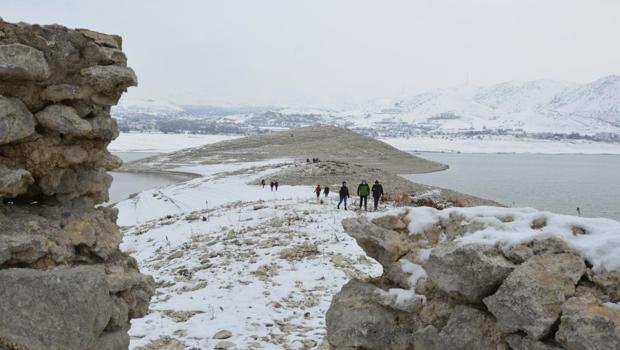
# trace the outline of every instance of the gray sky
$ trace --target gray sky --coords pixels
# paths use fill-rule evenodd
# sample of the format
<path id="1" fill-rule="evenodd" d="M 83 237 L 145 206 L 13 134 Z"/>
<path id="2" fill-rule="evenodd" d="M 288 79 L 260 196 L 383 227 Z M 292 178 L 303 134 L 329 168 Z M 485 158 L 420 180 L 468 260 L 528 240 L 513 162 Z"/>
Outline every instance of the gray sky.
<path id="1" fill-rule="evenodd" d="M 141 85 L 131 90 L 130 97 L 165 99 L 177 102 L 204 104 L 224 103 L 243 104 L 313 106 L 350 106 L 377 98 L 409 95 L 437 88 L 465 84 L 488 84 L 509 80 L 552 79 L 586 82 L 611 74 L 620 74 L 620 0 L 345 0 L 173 0 L 115 0 L 97 1 L 75 0 L 0 0 L 0 16 L 11 22 L 56 23 L 122 35 L 129 63 L 137 72 Z"/>

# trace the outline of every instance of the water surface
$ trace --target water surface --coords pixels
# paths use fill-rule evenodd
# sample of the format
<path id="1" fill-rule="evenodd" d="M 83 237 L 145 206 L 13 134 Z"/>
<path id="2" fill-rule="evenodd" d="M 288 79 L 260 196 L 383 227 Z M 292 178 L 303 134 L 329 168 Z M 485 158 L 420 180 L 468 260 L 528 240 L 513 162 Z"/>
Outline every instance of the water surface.
<path id="1" fill-rule="evenodd" d="M 576 215 L 576 207 L 580 208 L 583 215 L 590 217 L 606 217 L 620 220 L 620 155 L 552 155 L 530 154 L 476 154 L 430 153 L 415 153 L 420 157 L 450 165 L 450 170 L 427 174 L 406 175 L 406 177 L 420 183 L 447 188 L 496 201 L 508 206 L 531 207 L 566 214 Z"/>

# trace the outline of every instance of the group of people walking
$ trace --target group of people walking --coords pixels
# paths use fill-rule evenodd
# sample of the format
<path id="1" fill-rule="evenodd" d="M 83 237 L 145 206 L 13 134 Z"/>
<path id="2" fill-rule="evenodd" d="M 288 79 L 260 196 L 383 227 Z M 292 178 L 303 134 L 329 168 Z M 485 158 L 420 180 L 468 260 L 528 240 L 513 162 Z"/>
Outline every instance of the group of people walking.
<path id="1" fill-rule="evenodd" d="M 358 186 L 357 193 L 360 199 L 360 209 L 363 207 L 365 211 L 367 208 L 368 198 L 371 193 L 374 201 L 374 210 L 377 210 L 379 202 L 383 195 L 384 194 L 382 186 L 377 179 L 371 188 L 364 179 Z M 344 205 L 344 209 L 347 210 L 347 201 L 351 196 L 345 180 L 340 188 L 339 193 L 339 201 L 337 206 L 338 210 L 343 203 Z M 319 185 L 317 185 L 314 191 L 318 200 L 323 192 L 326 198 L 329 195 L 330 189 L 327 185 L 323 188 Z"/>
<path id="2" fill-rule="evenodd" d="M 271 191 L 277 191 L 279 186 L 279 182 L 276 180 L 270 182 L 270 187 Z M 263 178 L 261 181 L 262 188 L 265 188 L 266 184 L 266 182 Z"/>

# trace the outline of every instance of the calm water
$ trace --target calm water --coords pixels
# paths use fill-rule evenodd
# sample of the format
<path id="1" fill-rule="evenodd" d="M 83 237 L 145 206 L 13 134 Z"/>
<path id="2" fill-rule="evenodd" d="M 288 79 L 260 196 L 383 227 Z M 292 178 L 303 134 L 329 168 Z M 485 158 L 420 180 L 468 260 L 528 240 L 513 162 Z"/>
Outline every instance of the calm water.
<path id="1" fill-rule="evenodd" d="M 442 172 L 405 176 L 417 182 L 447 188 L 493 200 L 508 206 L 531 207 L 561 213 L 575 215 L 577 206 L 581 208 L 582 215 L 590 217 L 606 217 L 620 220 L 620 156 L 614 155 L 547 155 L 525 154 L 457 154 L 435 153 L 415 153 L 423 158 L 440 162 L 450 166 L 449 170 Z"/>
<path id="2" fill-rule="evenodd" d="M 154 188 L 166 186 L 182 181 L 181 177 L 152 174 L 126 173 L 116 172 L 110 172 L 113 178 L 113 182 L 109 190 L 110 203 L 114 203 L 126 199 L 132 194 Z M 119 157 L 124 161 L 130 161 L 144 158 L 155 155 L 158 153 L 136 152 L 119 152 L 113 154 Z"/>

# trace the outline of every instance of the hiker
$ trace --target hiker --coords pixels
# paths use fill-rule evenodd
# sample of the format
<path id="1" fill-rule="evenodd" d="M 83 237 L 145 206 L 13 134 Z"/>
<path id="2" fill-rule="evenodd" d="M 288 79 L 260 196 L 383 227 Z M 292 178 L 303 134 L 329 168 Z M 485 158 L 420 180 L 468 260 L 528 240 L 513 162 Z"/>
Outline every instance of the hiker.
<path id="1" fill-rule="evenodd" d="M 264 188 L 266 184 L 266 182 L 263 178 L 261 181 L 262 188 Z"/>
<path id="2" fill-rule="evenodd" d="M 577 207 L 576 209 L 578 216 L 581 216 L 581 211 L 580 207 Z"/>
<path id="3" fill-rule="evenodd" d="M 308 163 L 310 163 L 310 159 L 308 157 L 306 161 Z"/>
<path id="4" fill-rule="evenodd" d="M 383 195 L 384 194 L 382 185 L 380 184 L 378 180 L 376 180 L 371 190 L 373 196 L 374 202 L 374 208 L 375 212 L 377 210 L 379 201 Z"/>
<path id="5" fill-rule="evenodd" d="M 277 191 L 279 186 L 279 182 L 276 180 L 274 184 L 275 188 L 276 192 Z"/>
<path id="6" fill-rule="evenodd" d="M 324 189 L 324 193 L 325 197 L 328 197 L 330 190 L 331 189 L 327 186 L 325 186 Z"/>
<path id="7" fill-rule="evenodd" d="M 344 202 L 344 209 L 347 210 L 347 200 L 350 196 L 348 188 L 346 185 L 346 182 L 343 182 L 339 192 L 339 196 L 340 198 L 339 202 L 337 206 L 337 209 L 340 209 L 340 205 Z"/>
<path id="8" fill-rule="evenodd" d="M 270 183 L 270 187 L 271 191 L 273 191 L 275 183 L 272 181 Z"/>
<path id="9" fill-rule="evenodd" d="M 316 195 L 316 196 L 318 200 L 322 191 L 320 184 L 318 184 L 315 189 L 314 191 Z"/>
<path id="10" fill-rule="evenodd" d="M 365 211 L 366 209 L 367 211 L 367 203 L 368 197 L 370 193 L 370 188 L 368 184 L 367 184 L 365 180 L 361 180 L 363 181 L 358 185 L 357 193 L 359 197 L 360 195 L 360 209 L 361 209 L 363 205 Z"/>

